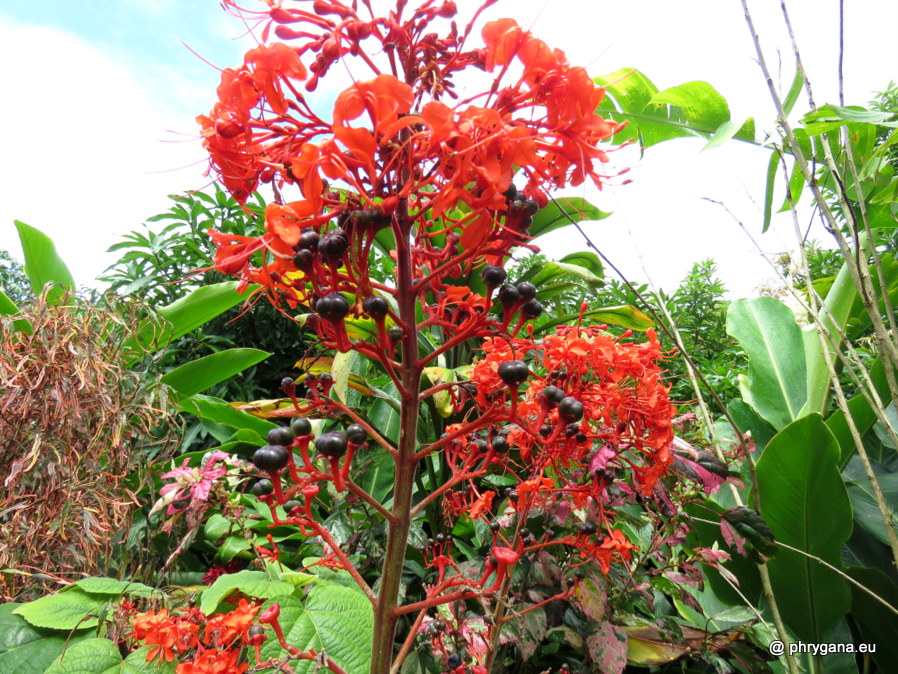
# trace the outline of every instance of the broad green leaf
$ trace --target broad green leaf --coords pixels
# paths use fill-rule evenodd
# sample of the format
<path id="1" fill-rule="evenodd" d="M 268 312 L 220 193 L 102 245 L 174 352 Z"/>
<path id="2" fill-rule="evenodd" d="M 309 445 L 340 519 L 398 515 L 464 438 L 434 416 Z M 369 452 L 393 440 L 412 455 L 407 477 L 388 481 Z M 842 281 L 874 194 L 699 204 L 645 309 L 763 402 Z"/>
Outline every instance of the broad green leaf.
<path id="1" fill-rule="evenodd" d="M 90 638 L 71 646 L 46 670 L 46 674 L 117 674 L 122 671 L 122 657 L 116 644 L 108 639 L 96 638 Z"/>
<path id="2" fill-rule="evenodd" d="M 216 560 L 227 563 L 234 559 L 234 557 L 240 553 L 250 549 L 253 544 L 242 535 L 227 536 L 224 541 L 218 549 L 216 556 Z M 264 526 L 267 527 L 269 523 L 265 522 Z"/>
<path id="3" fill-rule="evenodd" d="M 778 430 L 784 427 L 797 418 L 807 398 L 806 382 L 807 378 L 804 347 L 800 330 L 791 311 L 780 300 L 770 297 L 760 297 L 748 300 L 738 300 L 730 305 L 727 315 L 727 332 L 738 341 L 749 357 L 747 385 L 743 391 L 743 399 Z"/>
<path id="4" fill-rule="evenodd" d="M 898 633 L 898 616 L 872 597 L 855 586 L 851 584 L 852 601 L 851 616 L 858 626 L 863 642 L 876 645 L 876 651 L 872 656 L 880 671 L 885 672 L 893 670 L 898 660 L 898 641 L 895 637 Z M 894 607 L 898 608 L 898 586 L 882 571 L 872 568 L 849 567 L 846 571 L 852 578 Z"/>
<path id="5" fill-rule="evenodd" d="M 47 283 L 55 283 L 59 286 L 48 294 L 48 301 L 55 304 L 66 291 L 74 290 L 75 284 L 72 276 L 68 268 L 59 256 L 51 239 L 44 233 L 20 221 L 15 220 L 15 225 L 18 231 L 25 259 L 24 270 L 29 279 L 35 294 L 40 294 Z"/>
<path id="6" fill-rule="evenodd" d="M 268 358 L 271 354 L 267 352 L 250 348 L 237 348 L 220 351 L 184 364 L 163 376 L 161 380 L 183 396 L 189 396 L 199 393 L 224 380 Z"/>
<path id="7" fill-rule="evenodd" d="M 561 258 L 558 262 L 573 264 L 586 269 L 596 276 L 600 278 L 604 277 L 604 267 L 598 255 L 590 251 L 577 251 L 577 252 L 569 254 Z"/>
<path id="8" fill-rule="evenodd" d="M 259 571 L 244 570 L 236 573 L 222 575 L 207 589 L 202 592 L 200 608 L 204 614 L 210 614 L 216 609 L 219 603 L 231 593 L 238 590 L 247 596 L 266 599 L 290 595 L 295 588 L 292 584 L 280 581 L 272 581 L 265 572 Z"/>
<path id="9" fill-rule="evenodd" d="M 18 606 L 13 613 L 21 616 L 34 626 L 60 630 L 71 630 L 92 627 L 98 624 L 98 615 L 110 600 L 109 596 L 90 594 L 79 589 L 43 596 L 35 601 Z"/>
<path id="10" fill-rule="evenodd" d="M 597 221 L 608 217 L 612 214 L 602 211 L 582 198 L 565 198 L 553 199 L 547 206 L 539 210 L 533 217 L 533 221 L 528 231 L 528 235 L 534 238 L 577 222 L 585 221 Z"/>
<path id="11" fill-rule="evenodd" d="M 367 492 L 383 504 L 392 491 L 395 483 L 395 463 L 391 455 L 383 447 L 375 446 L 357 455 L 355 459 L 361 467 L 362 473 L 357 479 L 358 484 Z M 398 424 L 398 414 L 396 420 Z"/>
<path id="12" fill-rule="evenodd" d="M 838 469 L 839 449 L 837 440 L 827 428 L 819 414 L 811 414 L 791 423 L 778 433 L 767 446 L 756 466 L 761 513 L 778 541 L 820 558 L 835 566 L 841 566 L 840 549 L 851 534 L 853 524 L 851 507 L 846 489 Z M 818 562 L 782 547 L 768 566 L 773 589 L 786 625 L 803 641 L 821 643 L 827 630 L 837 623 L 851 607 L 851 592 L 845 580 Z"/>
<path id="13" fill-rule="evenodd" d="M 816 326 L 812 324 L 802 329 L 807 375 L 807 397 L 801 413 L 815 412 L 823 414 L 826 409 L 832 374 L 828 366 Z M 840 347 L 839 334 L 844 334 L 852 312 L 852 307 L 858 295 L 846 263 L 841 268 L 823 302 L 820 313 L 823 324 L 835 343 L 836 348 Z M 831 360 L 837 361 L 836 355 L 831 351 Z"/>
<path id="14" fill-rule="evenodd" d="M 237 429 L 249 429 L 264 437 L 276 424 L 239 410 L 228 404 L 216 399 L 198 394 L 181 400 L 179 405 L 183 410 L 203 419 L 222 424 Z"/>
<path id="15" fill-rule="evenodd" d="M 590 319 L 590 323 L 600 323 L 617 325 L 637 331 L 644 331 L 654 326 L 652 320 L 637 308 L 630 305 L 620 305 L 587 311 L 583 317 Z M 534 330 L 534 334 L 542 334 L 549 331 L 559 324 L 575 321 L 579 318 L 579 314 L 569 314 L 542 323 Z"/>
<path id="16" fill-rule="evenodd" d="M 874 536 L 885 545 L 889 544 L 886 528 L 872 489 L 871 483 L 862 469 L 852 472 L 852 477 L 846 478 L 848 494 L 852 507 L 855 522 Z M 898 531 L 898 474 L 885 474 L 877 476 L 877 482 L 889 507 L 893 527 Z"/>
<path id="17" fill-rule="evenodd" d="M 827 425 L 839 442 L 841 451 L 840 465 L 845 466 L 856 450 L 856 446 L 850 431 L 843 410 L 837 410 L 826 421 Z M 876 414 L 861 392 L 848 401 L 848 407 L 857 429 L 862 437 L 867 433 L 877 420 Z M 869 369 L 870 377 L 875 389 L 881 400 L 888 400 L 889 390 L 881 357 L 877 358 Z"/>
<path id="18" fill-rule="evenodd" d="M 20 311 L 18 306 L 0 289 L 0 316 L 11 315 L 17 315 Z M 27 335 L 32 333 L 32 327 L 30 322 L 25 319 L 13 320 L 13 330 L 26 332 Z"/>
<path id="19" fill-rule="evenodd" d="M 276 603 L 280 605 L 280 621 L 287 643 L 302 650 L 314 649 L 318 652 L 323 652 L 350 674 L 369 674 L 373 618 L 371 603 L 362 593 L 354 589 L 329 582 L 320 582 L 310 591 L 304 604 L 294 596 L 280 597 L 267 602 L 266 606 Z M 276 640 L 270 639 L 263 644 L 261 651 L 262 658 L 283 657 L 285 653 Z M 293 666 L 296 674 L 310 674 L 316 670 L 316 665 L 307 661 L 298 661 Z"/>
<path id="20" fill-rule="evenodd" d="M 77 587 L 86 592 L 101 595 L 128 595 L 144 597 L 157 597 L 163 594 L 161 591 L 141 583 L 130 581 L 124 581 L 111 578 L 101 577 L 92 577 L 79 580 L 74 583 L 74 587 Z"/>
<path id="21" fill-rule="evenodd" d="M 237 292 L 238 282 L 232 281 L 198 288 L 185 297 L 180 299 L 173 303 L 159 309 L 159 313 L 171 326 L 171 333 L 169 338 L 173 340 L 195 329 L 243 301 L 248 295 Z"/>
<path id="22" fill-rule="evenodd" d="M 148 318 L 141 323 L 137 336 L 129 340 L 123 345 L 132 362 L 142 357 L 146 349 L 162 348 L 167 344 L 202 325 L 246 299 L 249 296 L 237 292 L 238 282 L 232 281 L 201 287 L 193 291 L 189 295 L 159 309 L 158 316 L 167 324 L 160 328 L 159 318 Z M 247 292 L 252 292 L 256 286 L 250 286 Z"/>
<path id="23" fill-rule="evenodd" d="M 743 401 L 737 399 L 727 405 L 727 409 L 742 434 L 751 432 L 751 439 L 755 442 L 758 452 L 763 451 L 770 439 L 775 435 L 776 431 L 763 419 L 757 413 L 754 409 Z"/>

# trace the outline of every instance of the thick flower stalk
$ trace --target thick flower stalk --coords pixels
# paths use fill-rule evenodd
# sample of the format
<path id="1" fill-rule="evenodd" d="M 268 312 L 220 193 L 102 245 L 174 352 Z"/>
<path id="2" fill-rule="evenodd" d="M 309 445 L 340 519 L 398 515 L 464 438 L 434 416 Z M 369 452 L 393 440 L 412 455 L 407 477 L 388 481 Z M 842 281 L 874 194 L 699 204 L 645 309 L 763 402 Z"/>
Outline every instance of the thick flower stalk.
<path id="1" fill-rule="evenodd" d="M 278 198 L 265 209 L 265 233 L 255 239 L 211 231 L 216 247 L 215 268 L 242 280 L 318 336 L 321 349 L 358 353 L 376 363 L 395 385 L 401 412 L 398 435 L 391 436 L 331 394 L 332 378 L 308 376 L 302 397 L 291 379 L 282 385 L 292 404 L 274 415 L 295 418 L 290 427 L 275 430 L 253 461 L 266 476 L 252 490 L 271 506 L 274 522 L 292 524 L 325 544 L 324 563 L 348 570 L 371 600 L 375 613 L 371 672 L 386 674 L 407 653 L 429 607 L 476 598 L 497 607 L 486 632 L 488 641 L 501 630 L 508 591 L 518 559 L 550 546 L 573 546 L 582 563 L 595 562 L 607 573 L 613 562 L 628 563 L 633 546 L 615 526 L 614 508 L 627 501 L 664 499 L 660 479 L 669 470 L 672 410 L 657 362 L 662 352 L 653 334 L 641 345 L 614 338 L 600 326 L 565 326 L 539 340 L 532 329 L 544 310 L 533 285 L 508 283 L 505 267 L 513 247 L 533 247 L 527 232 L 533 218 L 557 189 L 589 182 L 602 187 L 607 156 L 604 145 L 619 128 L 594 112 L 605 93 L 584 72 L 510 19 L 480 21 L 488 0 L 463 27 L 455 23 L 456 3 L 427 0 L 414 9 L 401 2 L 388 16 L 376 16 L 367 2 L 270 3 L 267 11 L 253 12 L 224 3 L 261 27 L 262 44 L 248 52 L 241 67 L 224 70 L 213 110 L 198 118 L 214 172 L 237 200 L 244 201 L 261 184 L 269 184 Z M 453 559 L 452 537 L 431 540 L 422 552 L 435 577 L 422 602 L 397 604 L 412 518 L 436 504 L 448 515 L 490 520 L 493 542 L 481 574 L 465 575 Z M 339 492 L 350 492 L 385 521 L 389 530 L 377 594 L 316 517 L 315 501 L 328 481 Z M 387 451 L 396 466 L 392 503 L 387 509 L 352 480 L 353 456 L 365 445 Z M 421 404 L 434 396 L 448 397 L 451 422 L 436 441 L 418 444 Z M 451 477 L 428 493 L 415 493 L 415 477 L 433 454 L 440 454 Z M 484 353 L 466 375 L 457 367 L 455 379 L 435 382 L 427 373 L 468 349 Z M 354 80 L 334 93 L 332 110 L 319 110 L 328 83 L 349 68 Z M 500 495 L 479 480 L 489 471 L 514 477 L 517 486 Z M 306 417 L 342 417 L 350 424 L 315 436 Z M 407 614 L 418 616 L 397 657 L 394 650 L 397 620 Z M 551 518 L 561 529 L 530 533 L 523 523 L 535 512 Z M 390 261 L 393 277 L 373 279 L 372 264 Z M 419 333 L 433 334 L 437 347 L 422 350 Z M 285 505 L 287 520 L 277 517 L 275 505 Z M 435 648 L 454 661 L 433 636 Z M 577 579 L 557 595 L 568 596 Z M 272 32 L 281 42 L 266 42 Z"/>

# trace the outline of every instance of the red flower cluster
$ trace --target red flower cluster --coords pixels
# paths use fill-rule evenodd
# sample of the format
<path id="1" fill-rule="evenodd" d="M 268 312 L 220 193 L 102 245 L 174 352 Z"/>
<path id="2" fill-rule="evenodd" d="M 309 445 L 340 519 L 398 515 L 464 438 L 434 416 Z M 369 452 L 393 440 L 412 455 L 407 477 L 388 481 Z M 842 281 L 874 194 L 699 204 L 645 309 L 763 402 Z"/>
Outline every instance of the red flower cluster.
<path id="1" fill-rule="evenodd" d="M 275 302 L 305 303 L 325 285 L 333 290 L 369 291 L 359 253 L 370 249 L 374 233 L 388 224 L 398 209 L 423 224 L 417 235 L 418 248 L 427 249 L 434 234 L 451 235 L 465 250 L 498 258 L 526 240 L 527 215 L 508 205 L 515 172 L 527 182 L 523 193 L 545 206 L 549 190 L 589 180 L 601 186 L 599 166 L 609 158 L 599 146 L 619 128 L 594 112 L 604 93 L 581 68 L 570 67 L 562 51 L 553 50 L 508 19 L 486 23 L 481 32 L 485 47 L 471 50 L 467 45 L 473 22 L 460 34 L 453 25 L 443 38 L 433 32 L 435 19 L 455 17 L 455 3 L 425 3 L 407 17 L 362 17 L 348 4 L 316 1 L 315 14 L 278 4 L 260 15 L 279 37 L 290 42 L 259 46 L 247 53 L 242 67 L 223 70 L 217 102 L 208 116 L 198 117 L 213 169 L 238 201 L 244 201 L 260 182 L 298 186 L 302 199 L 270 205 L 265 214 L 266 234 L 256 240 L 215 232 L 216 268 L 267 288 Z M 305 87 L 312 90 L 336 59 L 355 54 L 372 70 L 373 79 L 357 81 L 337 96 L 329 122 L 321 118 L 295 84 L 312 73 Z M 450 104 L 443 99 L 454 98 L 452 76 L 471 67 L 493 74 L 492 81 L 481 94 Z M 340 229 L 347 238 L 346 253 L 322 257 L 301 252 L 316 249 L 299 241 L 303 229 L 322 236 Z M 519 62 L 520 74 L 511 78 L 514 60 Z M 316 55 L 307 70 L 302 59 Z M 386 61 L 378 66 L 373 54 Z"/>
<path id="2" fill-rule="evenodd" d="M 159 659 L 171 662 L 178 656 L 177 674 L 240 674 L 248 669 L 248 664 L 239 662 L 241 646 L 259 646 L 264 639 L 264 635 L 251 636 L 249 632 L 260 606 L 249 603 L 246 599 L 241 599 L 237 607 L 228 613 L 206 616 L 196 608 L 171 616 L 167 609 L 152 611 L 134 617 L 132 625 L 132 638 L 149 646 L 153 646 L 148 653 L 147 662 Z"/>

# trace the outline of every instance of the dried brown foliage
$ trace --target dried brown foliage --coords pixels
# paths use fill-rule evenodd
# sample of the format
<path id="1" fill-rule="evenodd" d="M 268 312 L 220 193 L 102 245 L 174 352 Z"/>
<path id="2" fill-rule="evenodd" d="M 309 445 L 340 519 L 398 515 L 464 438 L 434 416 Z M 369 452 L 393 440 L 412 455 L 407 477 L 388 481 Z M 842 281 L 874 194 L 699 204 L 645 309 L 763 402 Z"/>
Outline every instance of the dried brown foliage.
<path id="1" fill-rule="evenodd" d="M 52 588 L 54 580 L 108 573 L 122 564 L 123 540 L 138 502 L 136 494 L 145 479 L 150 458 L 167 459 L 173 447 L 164 389 L 155 380 L 125 367 L 126 342 L 137 326 L 136 307 L 101 308 L 71 297 L 54 306 L 41 297 L 22 313 L 33 327 L 31 334 L 14 330 L 11 319 L 0 320 L 0 596 L 0 600 L 21 599 Z"/>

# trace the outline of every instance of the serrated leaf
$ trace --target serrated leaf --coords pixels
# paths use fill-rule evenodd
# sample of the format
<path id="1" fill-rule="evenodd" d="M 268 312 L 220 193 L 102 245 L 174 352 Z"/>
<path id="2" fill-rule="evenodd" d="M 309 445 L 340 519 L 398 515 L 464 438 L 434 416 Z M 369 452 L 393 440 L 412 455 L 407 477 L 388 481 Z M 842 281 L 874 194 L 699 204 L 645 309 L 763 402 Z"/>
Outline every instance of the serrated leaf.
<path id="1" fill-rule="evenodd" d="M 87 639 L 67 648 L 63 654 L 47 669 L 45 674 L 117 674 L 121 671 L 122 657 L 115 643 L 107 639 L 97 638 Z"/>
<path id="2" fill-rule="evenodd" d="M 143 597 L 148 597 L 159 596 L 163 594 L 161 591 L 141 583 L 130 581 L 124 581 L 111 578 L 101 577 L 92 577 L 78 580 L 73 584 L 86 592 L 96 594 L 117 595 L 131 595 Z"/>
<path id="3" fill-rule="evenodd" d="M 49 595 L 19 606 L 13 613 L 21 616 L 34 626 L 60 630 L 71 630 L 96 626 L 99 621 L 98 616 L 103 607 L 109 602 L 110 597 L 102 595 L 93 595 L 78 589 Z"/>
<path id="4" fill-rule="evenodd" d="M 370 601 L 358 590 L 328 582 L 323 582 L 311 590 L 304 604 L 295 596 L 283 597 L 267 602 L 266 606 L 276 603 L 280 604 L 280 621 L 287 643 L 302 650 L 314 649 L 325 653 L 349 674 L 369 674 L 371 642 L 373 629 L 373 613 Z M 262 645 L 261 654 L 263 659 L 283 657 L 287 654 L 275 640 L 268 640 Z M 315 671 L 315 664 L 307 661 L 300 661 L 293 665 L 296 674 L 310 674 Z"/>
<path id="5" fill-rule="evenodd" d="M 248 596 L 265 599 L 290 595 L 295 588 L 292 584 L 280 581 L 272 581 L 265 572 L 245 570 L 232 574 L 226 574 L 220 577 L 207 589 L 202 593 L 200 607 L 201 611 L 206 614 L 212 613 L 221 601 L 234 591 L 239 591 Z"/>

